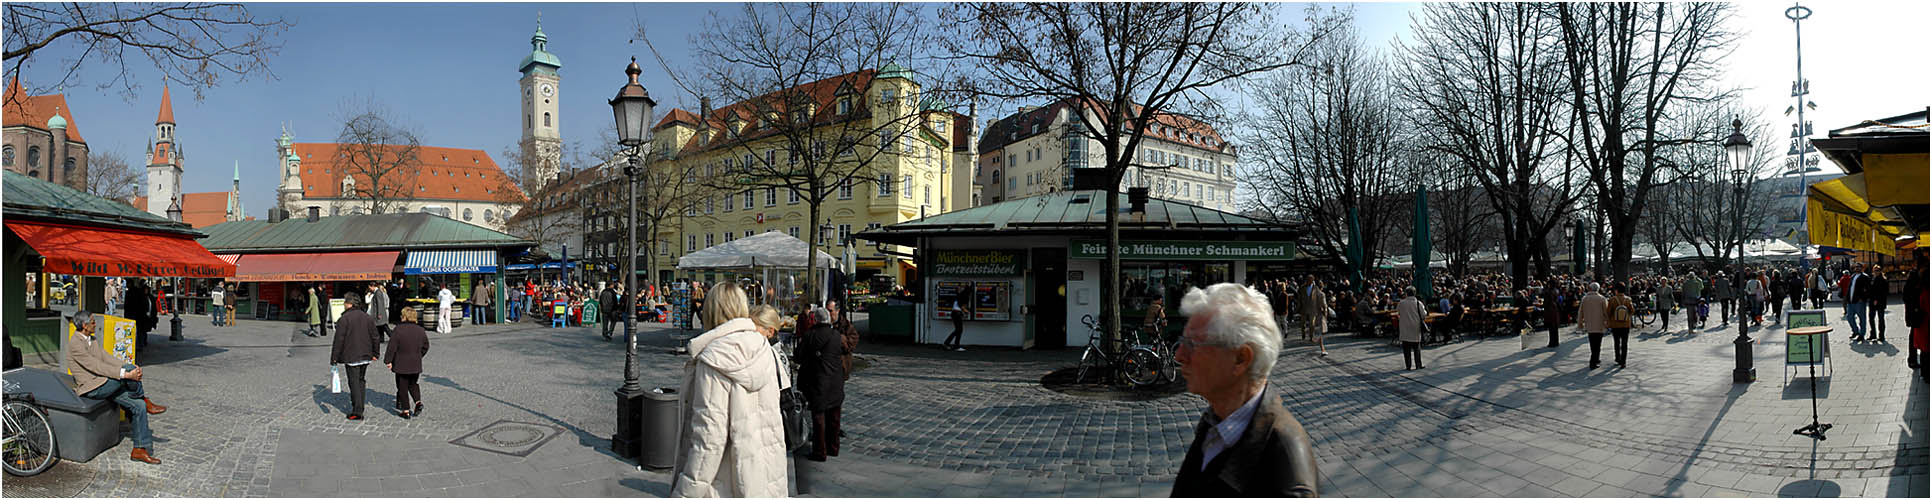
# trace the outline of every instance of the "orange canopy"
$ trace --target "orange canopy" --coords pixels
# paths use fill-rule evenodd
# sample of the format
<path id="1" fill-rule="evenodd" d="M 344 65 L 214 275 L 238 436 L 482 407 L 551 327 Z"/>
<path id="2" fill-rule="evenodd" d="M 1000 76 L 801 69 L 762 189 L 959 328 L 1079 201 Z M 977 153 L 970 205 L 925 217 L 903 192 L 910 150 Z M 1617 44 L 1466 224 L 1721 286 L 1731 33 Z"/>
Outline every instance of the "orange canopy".
<path id="1" fill-rule="evenodd" d="M 180 277 L 203 278 L 229 277 L 234 275 L 236 267 L 211 253 L 191 237 L 166 234 L 10 220 L 4 225 L 46 259 L 43 269 L 49 273 L 98 276 Z"/>
<path id="2" fill-rule="evenodd" d="M 394 271 L 399 251 L 373 251 L 364 252 L 307 253 L 303 254 L 256 254 L 243 256 L 238 262 L 237 281 L 372 281 L 387 280 Z"/>

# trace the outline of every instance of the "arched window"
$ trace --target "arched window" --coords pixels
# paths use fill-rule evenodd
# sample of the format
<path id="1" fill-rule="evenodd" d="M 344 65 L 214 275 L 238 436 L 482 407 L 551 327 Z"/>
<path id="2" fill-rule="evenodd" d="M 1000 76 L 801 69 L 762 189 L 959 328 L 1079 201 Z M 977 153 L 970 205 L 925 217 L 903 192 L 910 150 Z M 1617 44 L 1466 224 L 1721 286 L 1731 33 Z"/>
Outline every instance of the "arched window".
<path id="1" fill-rule="evenodd" d="M 483 214 L 485 221 L 490 222 L 494 222 L 495 218 L 492 210 L 486 209 Z"/>
<path id="2" fill-rule="evenodd" d="M 466 208 L 462 212 L 463 216 L 463 220 L 467 222 L 473 220 L 473 213 L 472 209 Z"/>
<path id="3" fill-rule="evenodd" d="M 344 195 L 350 194 L 355 192 L 355 182 L 353 177 L 345 177 L 341 184 L 341 190 Z"/>
<path id="4" fill-rule="evenodd" d="M 10 167 L 14 164 L 15 148 L 9 144 L 8 146 L 4 146 L 3 161 L 3 165 L 6 167 Z"/>
<path id="5" fill-rule="evenodd" d="M 992 182 L 996 184 L 1000 181 L 1000 169 L 995 169 L 992 173 Z"/>
<path id="6" fill-rule="evenodd" d="M 63 179 L 69 180 L 73 180 L 74 171 L 77 165 L 76 160 L 70 156 L 69 158 L 65 159 L 62 170 Z"/>
<path id="7" fill-rule="evenodd" d="M 552 126 L 551 123 L 551 113 L 545 111 L 544 115 L 545 119 L 545 126 L 548 127 Z"/>
<path id="8" fill-rule="evenodd" d="M 27 156 L 27 166 L 31 169 L 38 169 L 41 154 L 39 146 L 31 146 Z"/>

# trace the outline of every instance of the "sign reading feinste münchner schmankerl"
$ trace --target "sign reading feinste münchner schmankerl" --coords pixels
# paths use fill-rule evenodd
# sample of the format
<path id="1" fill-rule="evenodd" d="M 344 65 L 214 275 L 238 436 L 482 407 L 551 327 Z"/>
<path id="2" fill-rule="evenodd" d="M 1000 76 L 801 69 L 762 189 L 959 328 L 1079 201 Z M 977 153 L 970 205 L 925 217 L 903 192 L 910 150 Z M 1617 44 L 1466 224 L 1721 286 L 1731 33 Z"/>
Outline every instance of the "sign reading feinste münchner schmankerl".
<path id="1" fill-rule="evenodd" d="M 1242 260 L 1253 261 L 1277 261 L 1294 260 L 1297 252 L 1294 242 L 1220 241 L 1182 241 L 1122 240 L 1120 248 L 1120 258 L 1128 260 L 1179 260 L 1212 261 Z M 1107 251 L 1105 240 L 1073 240 L 1071 255 L 1073 259 L 1096 260 L 1105 258 Z"/>

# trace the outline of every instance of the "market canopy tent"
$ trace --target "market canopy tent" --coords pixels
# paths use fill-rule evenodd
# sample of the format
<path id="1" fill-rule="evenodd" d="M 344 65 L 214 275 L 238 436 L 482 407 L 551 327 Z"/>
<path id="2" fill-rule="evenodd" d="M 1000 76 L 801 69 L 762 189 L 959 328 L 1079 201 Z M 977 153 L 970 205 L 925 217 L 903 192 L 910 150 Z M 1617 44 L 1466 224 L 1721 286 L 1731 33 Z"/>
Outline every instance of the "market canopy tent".
<path id="1" fill-rule="evenodd" d="M 1822 154 L 1845 170 L 1848 176 L 1810 185 L 1807 189 L 1807 231 L 1812 244 L 1875 252 L 1888 255 L 1896 254 L 1897 240 L 1903 237 L 1921 237 L 1926 228 L 1928 156 L 1928 111 L 1921 111 L 1878 120 L 1868 120 L 1860 124 L 1831 131 L 1828 138 L 1810 141 Z"/>
<path id="2" fill-rule="evenodd" d="M 678 269 L 724 269 L 761 267 L 766 268 L 793 268 L 802 269 L 807 267 L 806 253 L 808 244 L 800 239 L 776 231 L 762 233 L 704 249 L 681 257 L 678 262 Z M 836 259 L 822 251 L 813 251 L 820 269 L 830 269 L 836 265 Z"/>
<path id="3" fill-rule="evenodd" d="M 91 195 L 72 188 L 6 170 L 4 178 L 5 227 L 39 257 L 45 258 L 42 269 L 50 273 L 96 276 L 190 277 L 209 278 L 232 276 L 236 266 L 214 255 L 194 240 L 202 234 L 183 224 L 140 211 L 126 204 Z"/>

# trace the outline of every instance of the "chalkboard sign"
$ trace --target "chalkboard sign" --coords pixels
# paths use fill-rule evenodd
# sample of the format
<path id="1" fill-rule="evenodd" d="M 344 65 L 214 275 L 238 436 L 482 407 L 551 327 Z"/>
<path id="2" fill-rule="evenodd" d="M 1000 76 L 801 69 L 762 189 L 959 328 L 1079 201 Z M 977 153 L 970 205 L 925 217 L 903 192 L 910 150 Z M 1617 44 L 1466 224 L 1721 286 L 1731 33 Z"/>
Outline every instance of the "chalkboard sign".
<path id="1" fill-rule="evenodd" d="M 1827 326 L 1826 314 L 1824 310 L 1800 310 L 1789 312 L 1787 318 L 1787 350 L 1786 361 L 1787 365 L 1807 365 L 1821 363 L 1830 356 L 1828 333 L 1802 335 L 1789 333 L 1791 329 Z"/>

